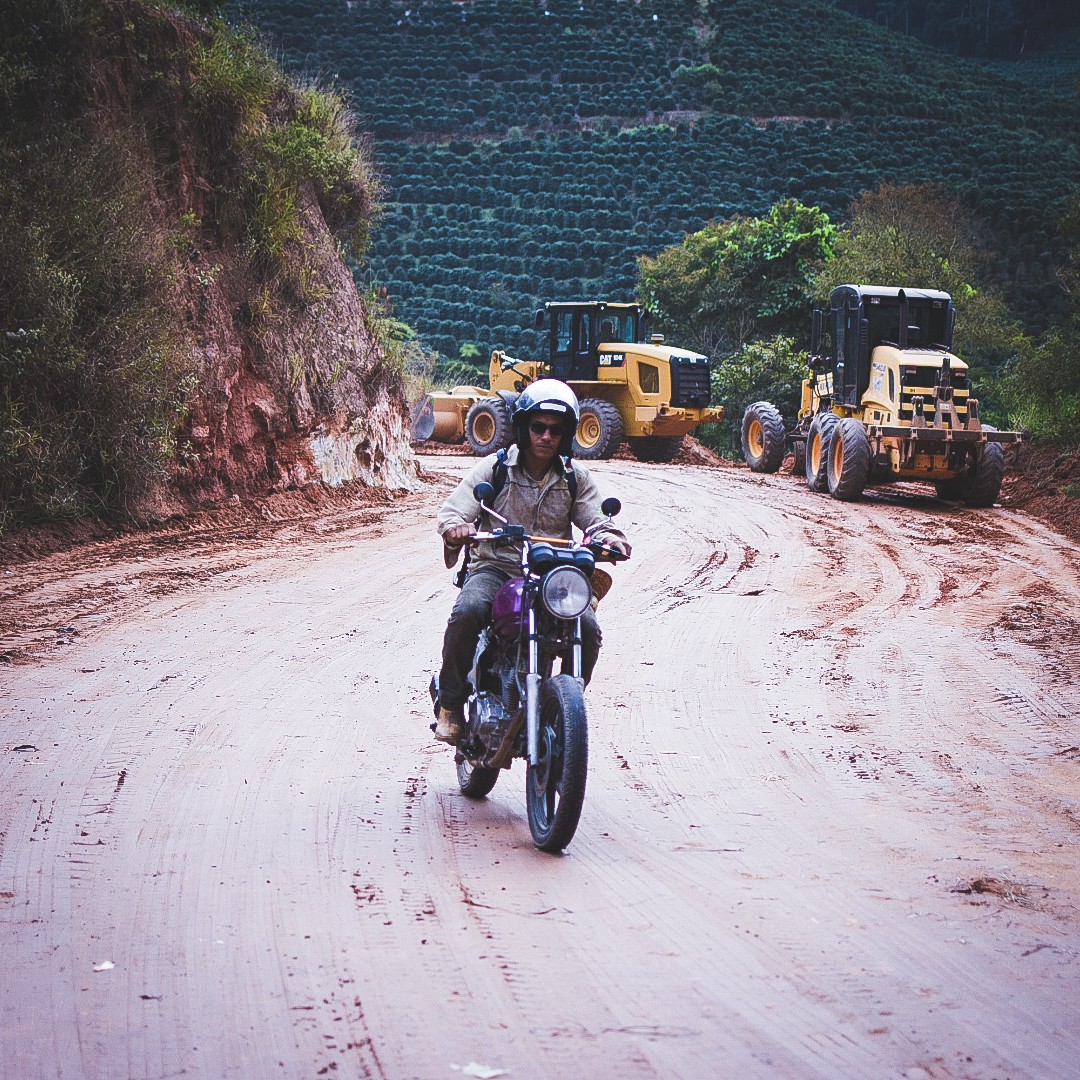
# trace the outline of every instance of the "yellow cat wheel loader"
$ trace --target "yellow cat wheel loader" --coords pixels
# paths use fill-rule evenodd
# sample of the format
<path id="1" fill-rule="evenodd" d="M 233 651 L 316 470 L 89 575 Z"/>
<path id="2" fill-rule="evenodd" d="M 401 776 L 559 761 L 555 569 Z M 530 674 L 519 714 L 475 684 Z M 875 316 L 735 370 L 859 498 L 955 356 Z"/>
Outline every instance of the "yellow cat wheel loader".
<path id="1" fill-rule="evenodd" d="M 845 501 L 857 499 L 867 485 L 900 480 L 932 481 L 940 498 L 962 501 L 970 507 L 990 507 L 997 500 L 1004 472 L 1003 444 L 1022 440 L 1021 432 L 999 431 L 980 422 L 978 400 L 971 396 L 968 365 L 951 352 L 955 313 L 950 294 L 935 290 L 842 284 L 831 292 L 828 311 L 814 311 L 809 376 L 803 383 L 801 405 L 795 429 L 787 431 L 779 411 L 769 402 L 759 401 L 746 408 L 742 424 L 742 449 L 752 471 L 776 472 L 791 446 L 811 488 Z"/>
<path id="2" fill-rule="evenodd" d="M 542 377 L 560 378 L 573 388 L 581 403 L 581 417 L 574 441 L 574 455 L 586 460 L 612 457 L 625 438 L 639 460 L 669 461 L 677 452 L 685 435 L 704 423 L 723 420 L 724 408 L 711 406 L 711 374 L 707 356 L 665 345 L 661 335 L 647 335 L 644 311 L 639 304 L 597 301 L 576 303 L 549 303 L 535 313 L 534 329 L 545 334 L 545 358 L 540 361 L 521 361 L 496 350 L 490 360 L 488 387 L 464 386 L 426 395 L 413 414 L 413 440 L 465 441 L 476 454 L 485 455 L 511 443 L 511 417 L 514 399 L 529 382 Z"/>

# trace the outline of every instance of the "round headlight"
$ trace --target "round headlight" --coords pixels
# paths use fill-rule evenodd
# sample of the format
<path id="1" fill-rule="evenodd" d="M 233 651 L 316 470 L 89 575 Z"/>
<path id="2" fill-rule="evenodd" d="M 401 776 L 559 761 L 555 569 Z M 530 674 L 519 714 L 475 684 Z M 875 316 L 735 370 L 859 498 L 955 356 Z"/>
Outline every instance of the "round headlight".
<path id="1" fill-rule="evenodd" d="M 542 587 L 542 597 L 545 607 L 552 615 L 562 619 L 573 619 L 582 614 L 591 603 L 591 589 L 588 579 L 582 571 L 572 566 L 561 566 L 553 570 L 545 577 Z"/>

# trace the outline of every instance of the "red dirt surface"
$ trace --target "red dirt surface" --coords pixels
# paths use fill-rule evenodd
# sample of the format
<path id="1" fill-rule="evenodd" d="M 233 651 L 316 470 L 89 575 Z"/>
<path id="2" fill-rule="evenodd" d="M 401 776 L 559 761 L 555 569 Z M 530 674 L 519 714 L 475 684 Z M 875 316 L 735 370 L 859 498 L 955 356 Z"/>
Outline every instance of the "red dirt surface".
<path id="1" fill-rule="evenodd" d="M 428 687 L 454 591 L 432 525 L 437 506 L 471 460 L 429 456 L 426 490 L 390 498 L 362 490 L 281 496 L 141 533 L 120 533 L 0 566 L 0 716 L 0 1053 L 5 1077 L 339 1077 L 399 1080 L 490 1074 L 644 1080 L 729 1076 L 757 1080 L 864 1080 L 868 1077 L 1071 1080 L 1080 1056 L 1080 1001 L 1074 991 L 1080 944 L 1080 547 L 1018 510 L 966 511 L 917 484 L 872 490 L 857 504 L 815 495 L 791 474 L 614 460 L 592 466 L 603 493 L 619 495 L 634 551 L 599 610 L 605 645 L 589 695 L 589 781 L 581 827 L 563 858 L 537 852 L 528 833 L 520 762 L 478 803 L 459 794 L 451 751 L 431 739 Z"/>

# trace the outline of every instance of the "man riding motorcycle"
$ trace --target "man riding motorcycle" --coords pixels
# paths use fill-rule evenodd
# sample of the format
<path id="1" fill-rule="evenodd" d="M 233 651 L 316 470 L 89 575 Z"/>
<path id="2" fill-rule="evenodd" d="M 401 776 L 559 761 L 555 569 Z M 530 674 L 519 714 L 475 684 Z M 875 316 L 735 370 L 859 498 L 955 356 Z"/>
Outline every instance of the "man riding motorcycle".
<path id="1" fill-rule="evenodd" d="M 485 457 L 459 484 L 438 512 L 437 529 L 444 542 L 444 558 L 448 568 L 456 564 L 462 547 L 475 532 L 481 509 L 473 494 L 479 482 L 492 483 L 497 493 L 490 507 L 510 521 L 524 526 L 531 533 L 568 539 L 574 524 L 584 533 L 629 557 L 631 549 L 623 533 L 601 512 L 599 491 L 587 468 L 571 460 L 573 439 L 580 416 L 578 400 L 571 388 L 557 379 L 542 379 L 527 386 L 517 399 L 511 416 L 515 443 L 504 451 Z M 490 618 L 493 597 L 503 583 L 521 573 L 515 553 L 481 542 L 476 547 L 445 631 L 441 671 L 438 682 L 439 715 L 434 736 L 441 741 L 456 744 L 463 730 L 463 707 L 469 695 L 468 675 L 481 630 Z M 591 608 L 581 618 L 583 676 L 587 685 L 597 659 L 602 635 Z"/>

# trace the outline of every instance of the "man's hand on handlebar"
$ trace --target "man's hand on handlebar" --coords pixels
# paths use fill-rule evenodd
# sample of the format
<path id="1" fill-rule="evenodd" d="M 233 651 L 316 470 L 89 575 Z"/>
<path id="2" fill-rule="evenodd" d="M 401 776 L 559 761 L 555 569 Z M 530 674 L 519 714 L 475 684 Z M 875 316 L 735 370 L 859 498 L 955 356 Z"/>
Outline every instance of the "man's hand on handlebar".
<path id="1" fill-rule="evenodd" d="M 477 531 L 475 524 L 471 523 L 463 523 L 449 527 L 444 533 L 442 537 L 445 543 L 451 547 L 459 547 L 467 542 Z"/>
<path id="2" fill-rule="evenodd" d="M 593 539 L 587 536 L 583 541 L 585 545 L 591 548 L 602 557 L 606 554 L 614 560 L 629 559 L 632 550 L 631 545 L 623 539 L 615 538 L 608 540 Z"/>

